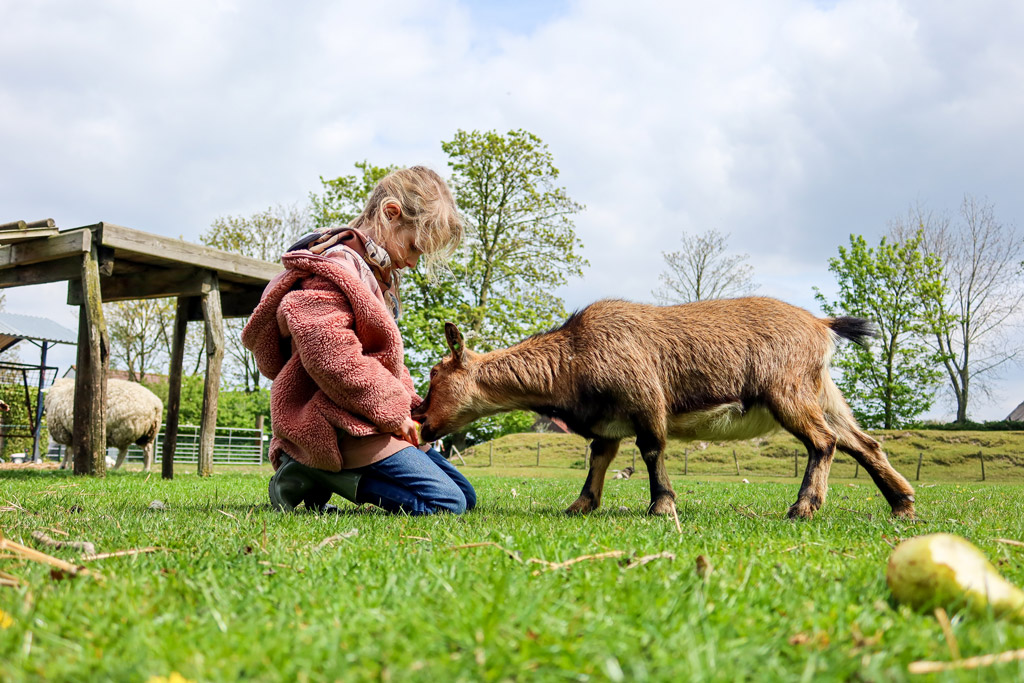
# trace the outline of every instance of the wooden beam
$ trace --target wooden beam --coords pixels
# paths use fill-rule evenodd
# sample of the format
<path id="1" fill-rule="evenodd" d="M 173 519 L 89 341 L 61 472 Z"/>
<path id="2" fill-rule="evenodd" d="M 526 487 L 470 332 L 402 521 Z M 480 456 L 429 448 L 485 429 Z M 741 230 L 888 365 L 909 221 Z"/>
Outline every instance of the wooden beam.
<path id="1" fill-rule="evenodd" d="M 105 475 L 106 428 L 105 417 L 107 365 L 109 361 L 109 341 L 103 316 L 100 289 L 99 260 L 97 246 L 93 243 L 91 249 L 82 258 L 81 278 L 86 296 L 80 307 L 78 357 L 76 380 L 73 433 L 74 469 L 75 474 Z"/>
<path id="2" fill-rule="evenodd" d="M 84 254 L 90 252 L 92 241 L 92 232 L 86 228 L 62 233 L 44 239 L 32 240 L 15 244 L 0 246 L 0 269 L 29 265 L 57 260 L 65 257 Z"/>
<path id="3" fill-rule="evenodd" d="M 247 281 L 264 284 L 282 271 L 280 265 L 180 240 L 135 230 L 109 223 L 102 223 L 102 243 L 116 250 L 151 258 L 156 257 L 168 261 L 175 261 L 208 270 L 216 271 L 222 276 L 230 273 L 232 280 Z"/>
<path id="4" fill-rule="evenodd" d="M 193 268 L 186 268 L 170 270 L 153 267 L 147 271 L 122 275 L 113 275 L 103 278 L 101 284 L 103 302 L 171 297 L 188 297 L 201 296 L 208 291 L 209 284 L 205 281 L 203 272 Z M 67 303 L 71 305 L 79 305 L 83 299 L 80 282 L 70 282 Z"/>
<path id="5" fill-rule="evenodd" d="M 81 277 L 81 255 L 61 258 L 55 261 L 11 268 L 0 270 L 0 289 L 10 287 L 41 284 L 60 281 L 77 280 Z"/>
<path id="6" fill-rule="evenodd" d="M 202 305 L 206 334 L 206 351 L 207 357 L 200 431 L 200 449 L 198 465 L 198 475 L 203 476 L 212 475 L 212 456 L 217 423 L 218 402 L 224 346 L 223 318 L 221 312 L 221 302 L 218 277 L 217 272 L 212 272 L 207 276 L 211 286 L 209 290 L 202 298 Z"/>
<path id="7" fill-rule="evenodd" d="M 251 315 L 262 296 L 262 289 L 253 289 L 248 291 L 232 292 L 221 291 L 221 307 L 222 317 L 227 318 L 245 317 Z M 189 308 L 189 321 L 197 321 L 204 319 L 200 305 L 196 303 Z"/>
<path id="8" fill-rule="evenodd" d="M 163 439 L 162 462 L 162 478 L 173 479 L 173 466 L 179 423 L 181 390 L 185 342 L 187 331 L 189 298 L 178 297 L 169 368 L 167 413 Z"/>
<path id="9" fill-rule="evenodd" d="M 0 230 L 0 244 L 9 244 L 22 242 L 35 239 L 46 238 L 58 234 L 57 228 L 27 228 L 22 230 L 8 229 L 4 229 Z"/>

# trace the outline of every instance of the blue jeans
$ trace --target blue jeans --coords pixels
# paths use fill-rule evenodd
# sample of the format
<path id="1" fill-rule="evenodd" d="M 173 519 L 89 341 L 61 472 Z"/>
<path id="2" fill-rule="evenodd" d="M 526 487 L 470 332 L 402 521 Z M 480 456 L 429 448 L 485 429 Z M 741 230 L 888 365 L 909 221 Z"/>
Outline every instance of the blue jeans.
<path id="1" fill-rule="evenodd" d="M 357 498 L 359 503 L 369 503 L 394 513 L 405 513 L 411 515 L 426 515 L 442 512 L 460 514 L 476 506 L 476 494 L 471 484 L 458 470 L 433 448 L 425 452 L 410 446 L 378 462 L 368 466 L 351 470 L 363 475 L 359 483 Z"/>

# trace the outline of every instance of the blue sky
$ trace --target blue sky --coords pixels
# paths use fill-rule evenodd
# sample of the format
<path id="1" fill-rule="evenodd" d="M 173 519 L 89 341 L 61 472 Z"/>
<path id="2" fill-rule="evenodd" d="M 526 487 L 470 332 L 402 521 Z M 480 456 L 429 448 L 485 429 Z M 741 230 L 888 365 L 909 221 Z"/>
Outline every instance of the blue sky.
<path id="1" fill-rule="evenodd" d="M 853 232 L 875 241 L 914 203 L 953 212 L 966 192 L 990 200 L 1002 222 L 1020 227 L 1024 218 L 1024 167 L 1020 162 L 1024 123 L 1024 4 L 1010 1 L 942 2 L 908 0 L 716 2 L 458 2 L 450 0 L 397 0 L 393 3 L 196 0 L 139 3 L 49 0 L 0 2 L 0 150 L 0 221 L 53 217 L 64 229 L 102 220 L 193 241 L 218 216 L 250 213 L 278 203 L 303 202 L 324 177 L 349 173 L 355 161 L 430 165 L 446 173 L 440 142 L 461 129 L 529 129 L 549 144 L 568 194 L 588 207 L 576 223 L 592 268 L 561 291 L 571 308 L 607 295 L 650 300 L 665 251 L 675 249 L 680 233 L 714 228 L 730 234 L 735 250 L 749 253 L 760 291 L 817 311 L 811 287 L 834 288 L 826 263 Z M 74 328 L 76 316 L 57 285 L 8 291 L 8 310 L 48 315 Z M 994 399 L 974 410 L 979 418 L 1001 419 L 1024 398 L 1024 372 L 1012 368 L 996 383 Z"/>

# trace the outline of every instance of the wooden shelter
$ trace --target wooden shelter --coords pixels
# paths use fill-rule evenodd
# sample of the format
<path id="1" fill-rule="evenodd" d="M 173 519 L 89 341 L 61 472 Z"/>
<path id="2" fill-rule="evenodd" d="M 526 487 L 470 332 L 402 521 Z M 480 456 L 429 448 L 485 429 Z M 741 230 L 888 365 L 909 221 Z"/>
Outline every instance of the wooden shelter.
<path id="1" fill-rule="evenodd" d="M 75 474 L 105 474 L 105 401 L 109 343 L 101 303 L 112 301 L 172 297 L 178 298 L 172 345 L 167 415 L 162 458 L 163 478 L 172 479 L 174 451 L 178 426 L 185 335 L 188 321 L 204 320 L 206 331 L 206 361 L 198 470 L 201 475 L 210 475 L 224 346 L 223 318 L 250 315 L 268 282 L 283 269 L 280 265 L 104 222 L 67 230 L 59 230 L 52 220 L 30 222 L 18 221 L 0 226 L 0 288 L 68 280 L 68 304 L 80 306 L 76 376 L 76 394 L 73 441 Z"/>

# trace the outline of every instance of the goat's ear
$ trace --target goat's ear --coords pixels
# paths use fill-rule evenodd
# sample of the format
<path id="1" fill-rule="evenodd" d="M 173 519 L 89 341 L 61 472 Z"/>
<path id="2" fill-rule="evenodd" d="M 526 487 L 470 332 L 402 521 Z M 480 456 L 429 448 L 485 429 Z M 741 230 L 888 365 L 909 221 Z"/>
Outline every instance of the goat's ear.
<path id="1" fill-rule="evenodd" d="M 460 364 L 464 363 L 466 359 L 466 352 L 465 345 L 462 334 L 456 325 L 450 322 L 445 322 L 445 334 L 448 345 L 456 362 Z"/>

